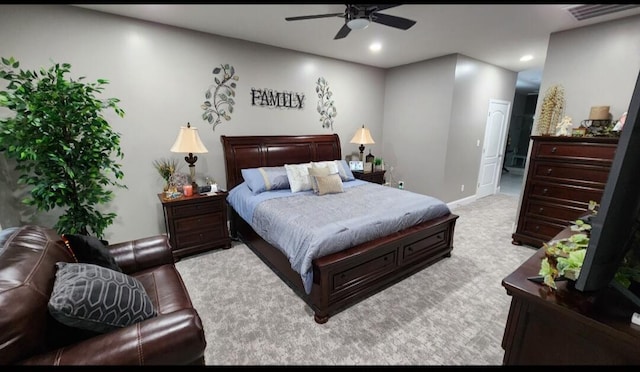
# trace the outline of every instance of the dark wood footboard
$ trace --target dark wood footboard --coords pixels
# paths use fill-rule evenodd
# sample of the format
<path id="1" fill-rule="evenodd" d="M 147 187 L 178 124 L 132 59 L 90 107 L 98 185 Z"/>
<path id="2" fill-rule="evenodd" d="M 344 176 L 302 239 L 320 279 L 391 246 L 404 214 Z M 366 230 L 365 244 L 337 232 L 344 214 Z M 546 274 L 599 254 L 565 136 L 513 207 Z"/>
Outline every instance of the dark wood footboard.
<path id="1" fill-rule="evenodd" d="M 306 294 L 300 275 L 292 269 L 286 256 L 259 236 L 234 210 L 230 207 L 231 236 L 241 240 L 312 308 L 316 322 L 321 324 L 327 322 L 329 317 L 398 282 L 451 254 L 453 247 L 453 235 L 457 215 L 451 214 L 422 223 L 384 237 L 370 241 L 330 255 L 315 259 L 312 264 L 313 280 L 311 294 Z M 337 135 L 287 136 L 241 136 L 235 137 L 221 136 L 224 150 L 228 191 L 242 182 L 241 169 L 265 166 L 277 166 L 292 163 L 341 159 L 340 141 Z"/>
<path id="2" fill-rule="evenodd" d="M 366 298 L 390 286 L 442 259 L 451 255 L 455 222 L 459 216 L 452 214 L 438 218 L 384 237 L 314 260 L 312 264 L 314 278 L 311 293 L 306 294 L 300 275 L 292 269 L 287 257 L 280 251 L 261 238 L 249 225 L 232 210 L 235 228 L 238 238 L 242 241 L 259 257 L 300 297 L 313 309 L 315 321 L 321 324 L 327 322 L 329 317 Z"/>

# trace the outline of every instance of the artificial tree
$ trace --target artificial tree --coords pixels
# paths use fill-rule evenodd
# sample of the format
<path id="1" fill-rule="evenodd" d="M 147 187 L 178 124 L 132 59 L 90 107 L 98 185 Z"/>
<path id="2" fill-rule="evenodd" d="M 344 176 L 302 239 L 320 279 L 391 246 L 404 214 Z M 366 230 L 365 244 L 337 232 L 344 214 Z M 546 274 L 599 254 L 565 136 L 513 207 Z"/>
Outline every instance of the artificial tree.
<path id="1" fill-rule="evenodd" d="M 116 104 L 120 101 L 115 98 L 100 100 L 95 95 L 102 92 L 108 81 L 103 79 L 88 83 L 82 81 L 84 77 L 74 80 L 64 76 L 70 72 L 71 65 L 67 63 L 55 64 L 48 69 L 42 68 L 38 71 L 18 70 L 20 63 L 12 58 L 1 58 L 0 77 L 7 81 L 6 90 L 0 91 L 0 107 L 7 107 L 12 112 L 6 117 L 0 117 L 0 152 L 16 161 L 15 169 L 19 174 L 18 182 L 30 186 L 30 195 L 21 201 L 43 212 L 62 207 L 62 213 L 53 227 L 60 233 L 93 235 L 102 239 L 105 230 L 115 219 L 116 213 L 102 213 L 97 207 L 112 200 L 114 195 L 108 186 L 127 187 L 118 181 L 124 176 L 117 159 L 124 158 L 120 146 L 120 133 L 115 133 L 102 115 L 103 110 L 112 108 L 118 116 L 123 117 L 125 112 Z"/>

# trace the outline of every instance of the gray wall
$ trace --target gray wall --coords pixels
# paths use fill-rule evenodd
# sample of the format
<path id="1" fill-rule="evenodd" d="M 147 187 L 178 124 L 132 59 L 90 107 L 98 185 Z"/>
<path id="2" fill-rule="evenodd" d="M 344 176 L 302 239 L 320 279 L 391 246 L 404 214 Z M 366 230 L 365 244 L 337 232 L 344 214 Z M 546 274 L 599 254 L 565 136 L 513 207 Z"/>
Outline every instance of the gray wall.
<path id="1" fill-rule="evenodd" d="M 559 84 L 565 89 L 565 115 L 572 117 L 575 128 L 583 120 L 588 119 L 591 106 L 610 106 L 610 113 L 615 121 L 628 109 L 633 90 L 640 68 L 640 15 L 581 28 L 551 34 L 536 109 L 533 132 L 537 134 L 537 120 L 544 95 L 552 85 Z"/>
<path id="2" fill-rule="evenodd" d="M 479 171 L 486 121 L 490 99 L 512 101 L 515 91 L 516 73 L 458 54 L 393 68 L 388 70 L 385 82 L 385 107 L 383 128 L 385 164 L 393 166 L 392 174 L 395 181 L 405 180 L 405 189 L 438 197 L 447 202 L 455 201 L 474 195 Z M 465 189 L 460 191 L 464 183 Z"/>
<path id="3" fill-rule="evenodd" d="M 126 114 L 123 119 L 109 112 L 107 118 L 114 130 L 122 134 L 121 144 L 125 157 L 123 162 L 124 182 L 129 189 L 118 189 L 114 200 L 108 209 L 118 214 L 114 225 L 107 229 L 105 239 L 115 242 L 164 232 L 162 209 L 156 194 L 162 190 L 163 182 L 152 165 L 153 160 L 174 155 L 184 164 L 183 172 L 189 173 L 182 154 L 173 154 L 169 151 L 181 126 L 188 122 L 199 128 L 200 136 L 210 153 L 200 154 L 196 166 L 197 176 L 202 181 L 206 175 L 212 177 L 221 185 L 226 184 L 220 135 L 303 134 L 339 134 L 344 155 L 358 151 L 357 146 L 349 143 L 357 128 L 365 123 L 378 143 L 368 146 L 374 154 L 382 155 L 382 130 L 384 91 L 384 70 L 237 40 L 61 5 L 40 5 L 36 6 L 0 5 L 0 54 L 4 57 L 14 56 L 26 70 L 50 65 L 50 61 L 71 63 L 73 77 L 86 76 L 90 82 L 102 77 L 110 81 L 103 97 L 118 97 Z M 220 124 L 215 131 L 201 117 L 205 91 L 213 81 L 212 69 L 224 62 L 234 66 L 239 77 L 235 106 L 231 121 Z M 280 91 L 305 92 L 306 102 L 304 110 L 271 109 L 250 105 L 250 88 L 267 88 Z M 316 108 L 318 98 L 315 92 L 318 77 L 325 77 L 329 82 L 337 110 L 333 131 L 322 128 Z M 11 192 L 3 191 L 0 223 L 6 226 L 19 223 L 13 214 L 20 201 Z M 15 185 L 15 179 L 1 179 L 0 189 L 11 190 Z M 33 222 L 53 225 L 51 215 L 41 215 Z"/>

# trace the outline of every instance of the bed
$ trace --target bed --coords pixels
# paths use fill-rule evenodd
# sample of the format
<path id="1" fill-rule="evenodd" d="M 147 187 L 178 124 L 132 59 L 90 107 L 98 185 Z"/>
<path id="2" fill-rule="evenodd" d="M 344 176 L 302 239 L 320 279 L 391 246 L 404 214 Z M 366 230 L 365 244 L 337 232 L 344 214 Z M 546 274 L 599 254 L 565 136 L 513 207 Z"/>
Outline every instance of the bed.
<path id="1" fill-rule="evenodd" d="M 231 236 L 242 241 L 312 309 L 315 321 L 320 324 L 327 322 L 329 317 L 398 282 L 440 260 L 451 255 L 455 223 L 458 217 L 446 208 L 446 213 L 441 213 L 436 217 L 328 254 L 316 257 L 310 263 L 309 283 L 304 280 L 305 276 L 293 268 L 289 258 L 283 251 L 257 233 L 250 223 L 241 216 L 247 213 L 237 211 L 230 205 L 230 224 Z M 231 192 L 235 188 L 241 189 L 245 184 L 241 169 L 282 166 L 288 164 L 329 161 L 343 158 L 338 134 L 327 135 L 275 136 L 221 136 L 224 154 L 227 189 Z M 352 186 L 345 184 L 345 198 L 349 189 L 387 192 L 388 187 L 357 180 Z"/>

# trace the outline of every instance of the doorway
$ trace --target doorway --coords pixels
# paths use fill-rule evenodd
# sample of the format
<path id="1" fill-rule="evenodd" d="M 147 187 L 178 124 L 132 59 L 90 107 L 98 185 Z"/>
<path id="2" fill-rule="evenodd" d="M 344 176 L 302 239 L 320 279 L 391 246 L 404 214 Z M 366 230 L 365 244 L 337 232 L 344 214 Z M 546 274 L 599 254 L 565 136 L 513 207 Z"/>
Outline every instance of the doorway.
<path id="1" fill-rule="evenodd" d="M 505 155 L 502 172 L 500 180 L 500 193 L 519 196 L 521 192 L 526 161 L 534 119 L 534 115 L 538 96 L 537 92 L 516 92 L 513 103 L 513 108 L 504 151 Z"/>
<path id="2" fill-rule="evenodd" d="M 495 194 L 499 188 L 500 175 L 503 164 L 506 133 L 511 106 L 511 102 L 501 100 L 491 99 L 489 103 L 489 107 L 485 131 L 479 177 L 476 195 L 479 198 L 490 195 Z"/>

